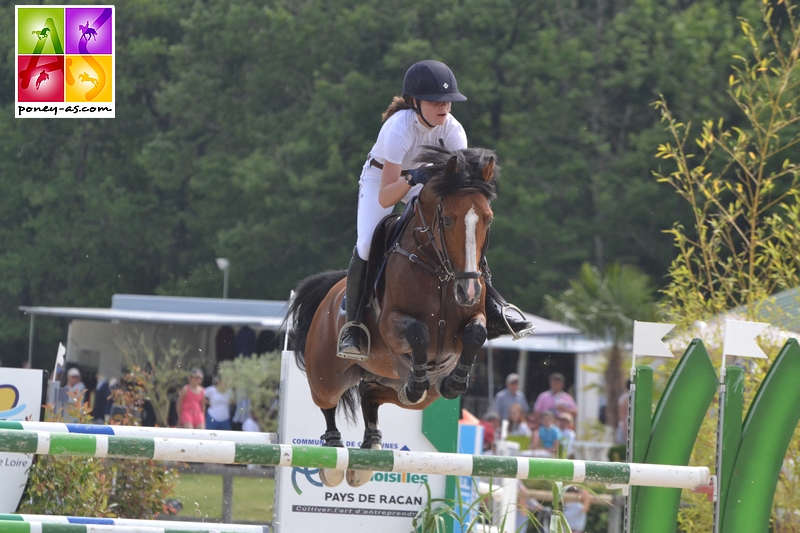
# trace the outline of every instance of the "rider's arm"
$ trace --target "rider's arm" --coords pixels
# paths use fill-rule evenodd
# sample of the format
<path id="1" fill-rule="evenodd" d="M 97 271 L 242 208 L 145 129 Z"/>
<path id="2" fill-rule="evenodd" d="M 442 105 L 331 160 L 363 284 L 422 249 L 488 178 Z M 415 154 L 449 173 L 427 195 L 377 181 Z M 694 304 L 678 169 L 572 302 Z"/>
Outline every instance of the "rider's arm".
<path id="1" fill-rule="evenodd" d="M 408 192 L 410 187 L 402 176 L 400 175 L 403 165 L 386 161 L 383 168 L 382 172 L 380 188 L 378 198 L 381 207 L 386 208 L 396 205 Z"/>

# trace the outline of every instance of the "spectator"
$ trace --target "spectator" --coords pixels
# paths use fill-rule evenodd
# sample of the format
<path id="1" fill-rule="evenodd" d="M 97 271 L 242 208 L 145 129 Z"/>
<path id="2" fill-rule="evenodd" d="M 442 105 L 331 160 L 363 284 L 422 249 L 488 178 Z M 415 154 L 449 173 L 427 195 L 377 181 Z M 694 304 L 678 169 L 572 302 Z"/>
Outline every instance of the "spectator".
<path id="1" fill-rule="evenodd" d="M 577 407 L 573 397 L 564 391 L 564 376 L 559 373 L 552 373 L 549 378 L 550 389 L 541 393 L 538 397 L 534 405 L 534 411 L 541 413 L 548 410 L 557 413 L 567 412 L 572 415 L 574 421 L 577 419 Z"/>
<path id="2" fill-rule="evenodd" d="M 76 367 L 72 367 L 67 374 L 67 392 L 74 398 L 77 403 L 82 403 L 82 396 L 86 388 L 81 379 L 81 375 L 80 370 Z"/>
<path id="3" fill-rule="evenodd" d="M 531 431 L 525 420 L 524 413 L 520 404 L 512 404 L 509 409 L 509 419 L 508 436 L 514 436 L 531 437 Z"/>
<path id="4" fill-rule="evenodd" d="M 617 405 L 618 411 L 618 425 L 616 429 L 615 436 L 616 444 L 626 444 L 627 440 L 628 420 L 628 409 L 631 381 L 629 378 L 626 382 L 626 391 L 618 399 Z"/>
<path id="5" fill-rule="evenodd" d="M 557 445 L 561 437 L 561 433 L 558 427 L 554 426 L 554 417 L 552 411 L 543 411 L 539 416 L 540 425 L 538 431 L 533 434 L 532 449 L 543 449 L 548 451 L 555 455 Z"/>
<path id="6" fill-rule="evenodd" d="M 261 432 L 261 428 L 256 414 L 252 411 L 250 411 L 249 416 L 245 420 L 242 425 L 242 431 L 253 432 Z"/>
<path id="7" fill-rule="evenodd" d="M 96 388 L 95 393 L 94 405 L 92 411 L 93 419 L 95 423 L 101 424 L 107 421 L 105 416 L 110 413 L 110 407 L 112 402 L 110 400 L 111 393 L 110 380 L 103 376 L 98 374 L 98 378 L 99 382 Z"/>
<path id="8" fill-rule="evenodd" d="M 204 401 L 205 402 L 204 390 L 202 386 L 203 372 L 197 368 L 193 368 L 190 373 L 189 383 L 182 388 L 178 398 L 176 407 L 179 414 L 179 426 L 184 428 L 197 429 L 205 429 Z"/>
<path id="9" fill-rule="evenodd" d="M 233 402 L 233 396 L 231 391 L 227 388 L 219 375 L 215 375 L 212 381 L 212 386 L 205 389 L 204 393 L 208 407 L 206 414 L 206 429 L 213 430 L 231 430 L 230 407 Z"/>
<path id="10" fill-rule="evenodd" d="M 494 411 L 489 411 L 484 414 L 481 424 L 484 429 L 484 445 L 483 447 L 484 451 L 492 450 L 497 437 L 497 433 L 499 432 L 501 421 L 499 414 Z"/>
<path id="11" fill-rule="evenodd" d="M 497 393 L 493 403 L 492 410 L 498 413 L 502 420 L 507 420 L 510 406 L 514 404 L 520 404 L 526 414 L 530 410 L 528 402 L 523 393 L 519 391 L 519 384 L 520 380 L 519 375 L 515 373 L 511 373 L 506 378 L 506 387 Z"/>
<path id="12" fill-rule="evenodd" d="M 592 503 L 592 496 L 587 490 L 573 486 L 569 486 L 566 491 L 567 495 L 577 493 L 578 497 L 577 500 L 565 498 L 564 507 L 564 515 L 572 533 L 584 533 L 586 526 L 587 516 Z"/>
<path id="13" fill-rule="evenodd" d="M 557 423 L 562 434 L 560 442 L 561 446 L 566 450 L 566 459 L 575 459 L 575 442 L 577 439 L 576 434 L 573 428 L 573 418 L 569 413 L 564 412 L 557 415 Z"/>

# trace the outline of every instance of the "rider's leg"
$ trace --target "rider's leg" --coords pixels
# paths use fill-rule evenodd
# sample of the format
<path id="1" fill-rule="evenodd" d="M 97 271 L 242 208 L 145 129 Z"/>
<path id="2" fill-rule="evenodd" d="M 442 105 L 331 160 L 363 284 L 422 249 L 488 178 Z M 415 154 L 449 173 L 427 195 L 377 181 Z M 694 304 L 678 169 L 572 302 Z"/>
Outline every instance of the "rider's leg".
<path id="1" fill-rule="evenodd" d="M 353 252 L 348 269 L 346 291 L 346 319 L 348 324 L 356 321 L 359 305 L 364 297 L 364 286 L 370 247 L 375 228 L 384 217 L 392 212 L 392 208 L 382 208 L 378 201 L 378 194 L 380 186 L 380 174 L 374 169 L 366 168 L 360 181 L 357 226 L 358 235 L 356 247 Z M 341 334 L 341 340 L 337 353 L 338 357 L 361 359 L 361 328 L 350 325 Z"/>
<path id="2" fill-rule="evenodd" d="M 534 325 L 523 316 L 515 306 L 509 304 L 491 284 L 491 274 L 485 257 L 480 267 L 483 271 L 487 289 L 485 303 L 486 303 L 487 337 L 489 341 L 502 335 L 511 335 L 518 339 L 533 333 Z M 508 307 L 518 312 L 509 314 L 504 312 Z"/>
<path id="3" fill-rule="evenodd" d="M 359 256 L 357 248 L 354 248 L 347 274 L 345 295 L 346 319 L 347 324 L 356 323 L 357 313 L 364 295 L 364 287 L 367 268 L 367 261 L 362 260 Z M 337 355 L 344 358 L 358 358 L 361 354 L 361 329 L 355 325 L 351 325 L 342 333 Z"/>

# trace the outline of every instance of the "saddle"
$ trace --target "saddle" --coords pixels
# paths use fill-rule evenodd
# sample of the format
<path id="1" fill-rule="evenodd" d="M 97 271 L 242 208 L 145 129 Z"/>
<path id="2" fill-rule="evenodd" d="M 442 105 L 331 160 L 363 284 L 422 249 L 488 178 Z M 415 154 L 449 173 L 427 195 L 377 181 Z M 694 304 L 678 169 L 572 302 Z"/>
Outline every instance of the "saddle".
<path id="1" fill-rule="evenodd" d="M 380 314 L 380 303 L 385 287 L 385 269 L 388 258 L 394 246 L 399 240 L 405 228 L 414 216 L 417 198 L 413 197 L 406 205 L 402 214 L 389 214 L 380 221 L 373 234 L 367 268 L 365 299 L 371 307 L 376 319 Z M 357 314 L 359 321 L 363 314 L 363 301 Z"/>

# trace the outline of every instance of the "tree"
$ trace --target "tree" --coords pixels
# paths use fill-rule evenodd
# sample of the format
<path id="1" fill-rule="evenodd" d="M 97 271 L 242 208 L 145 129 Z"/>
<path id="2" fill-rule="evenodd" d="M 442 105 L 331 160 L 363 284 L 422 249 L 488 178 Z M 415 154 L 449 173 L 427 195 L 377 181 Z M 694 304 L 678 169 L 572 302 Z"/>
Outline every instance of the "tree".
<path id="1" fill-rule="evenodd" d="M 605 382 L 606 402 L 606 424 L 615 429 L 618 423 L 617 400 L 624 391 L 623 351 L 632 338 L 634 320 L 653 321 L 656 315 L 655 290 L 649 277 L 638 269 L 627 265 L 611 264 L 602 272 L 585 262 L 577 279 L 570 281 L 570 288 L 557 297 L 546 297 L 545 302 L 550 316 L 575 327 L 587 336 L 608 340 L 611 344 L 606 355 Z"/>
<path id="2" fill-rule="evenodd" d="M 692 221 L 686 225 L 677 223 L 669 230 L 678 253 L 669 269 L 664 308 L 668 319 L 687 331 L 697 321 L 706 321 L 732 311 L 748 320 L 780 322 L 785 317 L 772 304 L 775 292 L 800 285 L 800 151 L 800 63 L 800 26 L 793 1 L 786 0 L 765 0 L 759 3 L 760 19 L 741 19 L 741 32 L 750 52 L 736 56 L 726 93 L 739 111 L 733 120 L 704 120 L 698 133 L 675 117 L 664 97 L 655 104 L 672 139 L 658 146 L 657 155 L 673 170 L 656 172 L 657 181 L 670 185 L 691 209 Z M 774 531 L 797 531 L 798 522 L 794 512 L 800 504 L 794 487 L 800 461 L 800 439 L 794 434 L 773 502 Z M 678 514 L 682 531 L 710 531 L 712 515 L 709 502 L 690 494 Z M 712 417 L 707 417 L 692 454 L 692 464 L 711 464 L 715 455 L 716 426 Z M 768 370 L 769 360 L 750 360 L 745 377 L 746 400 L 751 399 Z M 761 341 L 760 345 L 770 357 L 781 348 Z M 720 358 L 721 345 L 708 343 L 711 358 Z"/>

